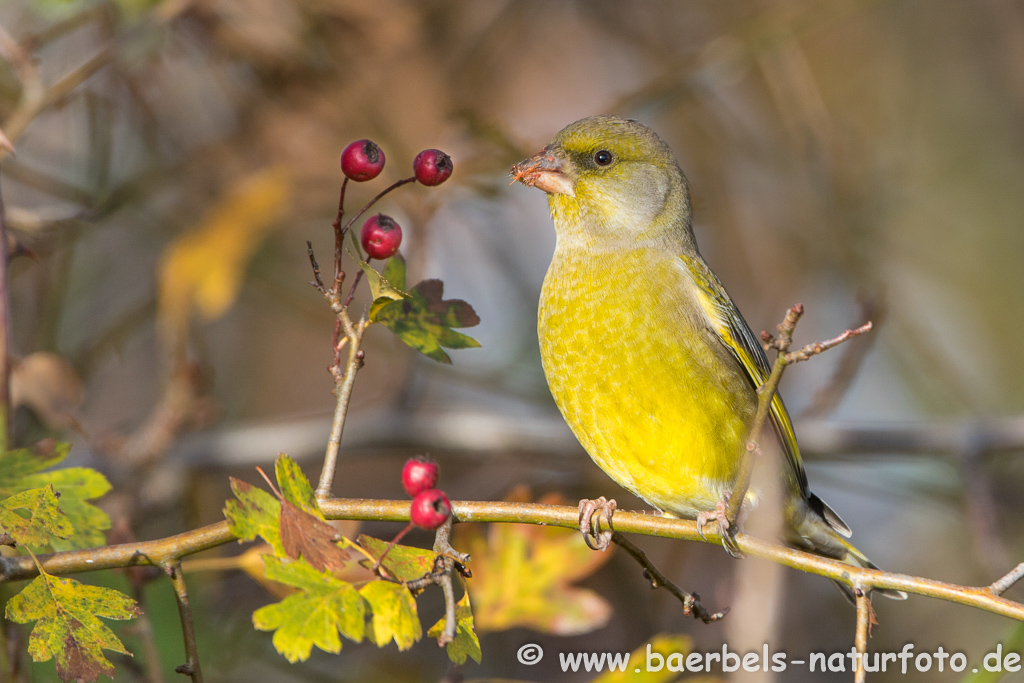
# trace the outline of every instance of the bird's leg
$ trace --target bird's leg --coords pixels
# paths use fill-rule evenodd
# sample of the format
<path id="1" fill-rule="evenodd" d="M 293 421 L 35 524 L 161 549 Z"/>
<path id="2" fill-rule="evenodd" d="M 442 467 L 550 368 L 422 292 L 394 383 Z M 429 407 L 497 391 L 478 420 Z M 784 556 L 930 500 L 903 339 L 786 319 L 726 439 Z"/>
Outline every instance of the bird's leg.
<path id="1" fill-rule="evenodd" d="M 698 514 L 696 520 L 699 535 L 706 540 L 703 529 L 709 522 L 717 522 L 718 528 L 718 533 L 721 537 L 723 546 L 732 557 L 740 557 L 741 553 L 732 536 L 732 526 L 728 518 L 728 506 L 730 495 L 727 491 L 721 500 L 717 502 L 713 511 L 706 511 Z"/>
<path id="2" fill-rule="evenodd" d="M 606 550 L 611 543 L 613 533 L 610 529 L 613 514 L 617 507 L 617 502 L 613 499 L 609 500 L 602 496 L 594 500 L 584 499 L 579 502 L 579 528 L 587 545 L 593 550 Z M 603 514 L 610 530 L 598 531 L 600 515 Z"/>

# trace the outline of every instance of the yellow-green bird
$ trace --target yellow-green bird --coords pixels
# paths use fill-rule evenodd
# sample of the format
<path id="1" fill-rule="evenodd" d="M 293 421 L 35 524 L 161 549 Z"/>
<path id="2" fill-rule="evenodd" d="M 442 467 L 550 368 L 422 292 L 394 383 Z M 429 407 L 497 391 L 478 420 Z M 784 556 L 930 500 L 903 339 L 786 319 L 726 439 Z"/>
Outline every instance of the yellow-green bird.
<path id="1" fill-rule="evenodd" d="M 693 519 L 719 506 L 735 482 L 757 404 L 756 390 L 771 373 L 766 354 L 726 291 L 700 255 L 694 238 L 688 184 L 669 147 L 649 128 L 637 122 L 610 116 L 593 116 L 567 126 L 537 155 L 513 167 L 512 174 L 522 183 L 545 191 L 558 238 L 541 294 L 538 327 L 543 366 L 553 397 L 566 421 L 589 455 L 615 482 L 668 515 Z M 774 397 L 770 416 L 787 462 L 782 479 L 786 537 L 796 547 L 857 566 L 876 567 L 846 539 L 852 533 L 835 512 L 810 491 L 791 421 L 781 397 Z"/>

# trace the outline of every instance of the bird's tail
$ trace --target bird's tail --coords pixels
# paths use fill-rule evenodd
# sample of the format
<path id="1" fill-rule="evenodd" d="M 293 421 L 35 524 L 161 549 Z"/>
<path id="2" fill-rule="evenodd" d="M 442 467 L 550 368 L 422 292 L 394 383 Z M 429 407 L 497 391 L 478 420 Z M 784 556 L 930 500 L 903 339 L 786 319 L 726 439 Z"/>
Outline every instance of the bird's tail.
<path id="1" fill-rule="evenodd" d="M 850 531 L 837 514 L 815 495 L 808 492 L 807 504 L 798 521 L 791 525 L 792 533 L 791 542 L 799 548 L 858 567 L 874 569 L 879 568 L 846 539 L 850 536 Z M 873 592 L 891 599 L 903 600 L 907 598 L 906 593 L 897 590 L 883 589 L 873 589 Z M 853 590 L 843 582 L 832 580 L 850 602 L 856 602 Z"/>

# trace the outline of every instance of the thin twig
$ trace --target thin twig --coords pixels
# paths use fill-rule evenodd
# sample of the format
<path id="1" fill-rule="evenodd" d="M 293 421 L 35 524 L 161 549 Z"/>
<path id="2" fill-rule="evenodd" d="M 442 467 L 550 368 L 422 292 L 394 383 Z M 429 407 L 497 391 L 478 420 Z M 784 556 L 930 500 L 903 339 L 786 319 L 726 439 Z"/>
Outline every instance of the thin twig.
<path id="1" fill-rule="evenodd" d="M 163 675 L 158 648 L 156 642 L 152 625 L 145 604 L 145 592 L 141 585 L 134 587 L 133 596 L 141 609 L 134 623 L 134 632 L 140 640 L 144 655 L 143 668 L 147 683 L 164 683 Z"/>
<path id="2" fill-rule="evenodd" d="M 457 557 L 460 563 L 464 564 L 469 561 L 469 556 L 455 551 L 450 544 L 450 535 L 453 524 L 453 518 L 450 514 L 448 518 L 436 531 L 433 549 L 442 560 L 444 571 L 437 581 L 443 590 L 446 608 L 445 615 L 445 627 L 437 642 L 440 648 L 455 640 L 457 632 L 457 614 L 451 575 L 456 561 L 453 557 Z"/>
<path id="3" fill-rule="evenodd" d="M 735 530 L 745 497 L 751 481 L 755 462 L 760 451 L 758 441 L 768 416 L 773 398 L 786 365 L 784 354 L 780 353 L 776 359 L 768 379 L 759 390 L 758 405 L 750 432 L 750 439 L 745 445 L 745 452 L 742 459 L 740 470 L 733 485 L 727 505 L 726 518 L 730 529 Z"/>
<path id="4" fill-rule="evenodd" d="M 855 587 L 857 618 L 855 637 L 855 648 L 858 654 L 855 671 L 855 683 L 864 683 L 866 678 L 865 664 L 867 645 L 872 608 L 868 593 L 859 587 Z"/>
<path id="5" fill-rule="evenodd" d="M 808 405 L 801 414 L 800 418 L 822 417 L 833 412 L 847 392 L 873 346 L 876 335 L 871 335 L 864 343 L 850 346 L 843 353 L 831 378 L 815 392 Z M 865 298 L 862 302 L 859 313 L 861 320 L 871 320 L 876 326 L 883 322 L 887 313 L 884 299 L 880 296 Z"/>
<path id="6" fill-rule="evenodd" d="M 328 291 L 323 282 L 320 268 L 315 256 L 311 241 L 307 241 L 307 249 L 308 257 L 310 261 L 314 276 L 314 280 L 311 284 L 326 297 L 328 296 Z"/>
<path id="7" fill-rule="evenodd" d="M 7 237 L 5 211 L 2 194 L 2 189 L 0 189 L 0 453 L 5 453 L 9 447 L 10 404 L 9 320 L 7 282 Z"/>
<path id="8" fill-rule="evenodd" d="M 439 647 L 443 647 L 449 643 L 455 640 L 457 632 L 456 603 L 454 597 L 454 593 L 451 576 L 451 570 L 449 566 L 453 562 L 450 558 L 445 558 L 446 571 L 440 576 L 438 582 L 442 588 L 445 600 L 446 609 L 445 612 L 445 627 L 437 641 Z"/>
<path id="9" fill-rule="evenodd" d="M 612 535 L 612 541 L 624 549 L 643 567 L 645 576 L 650 582 L 652 589 L 664 588 L 682 602 L 684 615 L 693 617 L 707 623 L 719 620 L 725 616 L 729 611 L 728 607 L 716 613 L 710 613 L 701 603 L 698 593 L 688 593 L 680 588 L 670 580 L 650 561 L 645 552 L 616 530 Z"/>
<path id="10" fill-rule="evenodd" d="M 364 274 L 360 268 L 356 273 L 349 291 L 342 305 L 347 308 L 354 298 L 355 292 Z"/>
<path id="11" fill-rule="evenodd" d="M 333 289 L 335 293 L 340 295 L 340 290 L 344 275 L 341 266 L 344 236 L 347 230 L 347 226 L 343 230 L 342 225 L 342 221 L 344 213 L 344 203 L 345 195 L 349 178 L 346 176 L 342 183 L 339 194 L 339 198 L 338 213 L 332 225 L 335 234 L 334 267 L 335 279 Z"/>
<path id="12" fill-rule="evenodd" d="M 338 314 L 349 340 L 349 355 L 347 367 L 344 376 L 339 378 L 335 369 L 336 385 L 335 392 L 337 400 L 329 439 L 325 454 L 323 467 L 316 492 L 317 500 L 323 500 L 329 497 L 331 493 L 343 431 L 356 374 L 363 362 L 360 347 L 361 340 L 367 321 L 365 314 L 360 320 L 358 326 L 354 326 L 346 311 L 343 307 Z"/>
<path id="13" fill-rule="evenodd" d="M 735 530 L 751 480 L 760 449 L 758 441 L 768 417 L 782 376 L 788 365 L 806 360 L 872 329 L 870 321 L 858 328 L 847 331 L 831 339 L 809 344 L 794 353 L 789 351 L 796 326 L 805 311 L 803 305 L 798 303 L 788 310 L 782 323 L 777 326 L 779 337 L 775 338 L 766 332 L 762 332 L 765 350 L 774 349 L 777 354 L 768 378 L 758 390 L 758 405 L 749 434 L 738 475 L 730 493 L 726 509 L 726 529 Z M 727 541 L 726 548 L 730 549 Z"/>
<path id="14" fill-rule="evenodd" d="M 180 562 L 176 561 L 163 567 L 170 577 L 177 601 L 183 636 L 186 656 L 186 663 L 175 668 L 177 672 L 191 677 L 193 683 L 202 683 L 203 679 L 198 653 L 194 623 L 185 581 Z"/>
<path id="15" fill-rule="evenodd" d="M 44 109 L 60 101 L 87 79 L 109 63 L 115 55 L 114 46 L 108 46 L 73 70 L 48 88 L 42 91 L 26 88 L 23 92 L 23 97 L 17 108 L 3 125 L 6 136 L 11 142 L 15 142 L 29 125 Z M 0 160 L 5 154 L 5 150 L 0 149 Z"/>
<path id="16" fill-rule="evenodd" d="M 435 539 L 433 547 L 434 552 L 440 555 L 452 558 L 461 564 L 466 564 L 470 562 L 471 558 L 469 554 L 459 552 L 450 545 L 450 536 L 454 521 L 454 515 L 451 515 L 441 527 L 439 527 L 435 533 Z"/>
<path id="17" fill-rule="evenodd" d="M 989 586 L 988 590 L 994 595 L 1001 595 L 1007 590 L 1024 577 L 1024 562 L 1022 562 L 1010 572 Z"/>
<path id="18" fill-rule="evenodd" d="M 791 364 L 808 360 L 812 357 L 832 348 L 855 337 L 865 333 L 873 329 L 873 325 L 870 320 L 863 325 L 857 328 L 848 330 L 837 336 L 828 340 L 808 344 L 798 351 L 792 352 L 786 354 L 786 364 Z"/>

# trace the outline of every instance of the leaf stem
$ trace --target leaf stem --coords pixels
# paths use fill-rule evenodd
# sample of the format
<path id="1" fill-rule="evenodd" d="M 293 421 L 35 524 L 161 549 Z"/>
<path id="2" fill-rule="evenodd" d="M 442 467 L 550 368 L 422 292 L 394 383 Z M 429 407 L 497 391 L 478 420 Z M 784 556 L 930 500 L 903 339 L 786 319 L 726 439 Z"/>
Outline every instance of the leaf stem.
<path id="1" fill-rule="evenodd" d="M 342 221 L 344 214 L 344 205 L 345 195 L 349 178 L 346 176 L 340 188 L 339 198 L 338 213 L 332 225 L 335 236 L 334 263 L 335 279 L 333 289 L 336 294 L 340 294 L 340 289 L 344 274 L 341 268 L 344 235 L 349 226 L 342 227 Z"/>
<path id="2" fill-rule="evenodd" d="M 347 232 L 356 220 L 359 218 L 378 201 L 387 194 L 401 186 L 416 181 L 416 177 L 412 176 L 395 182 L 390 186 L 386 188 L 379 193 L 358 211 L 344 226 L 343 232 Z"/>

